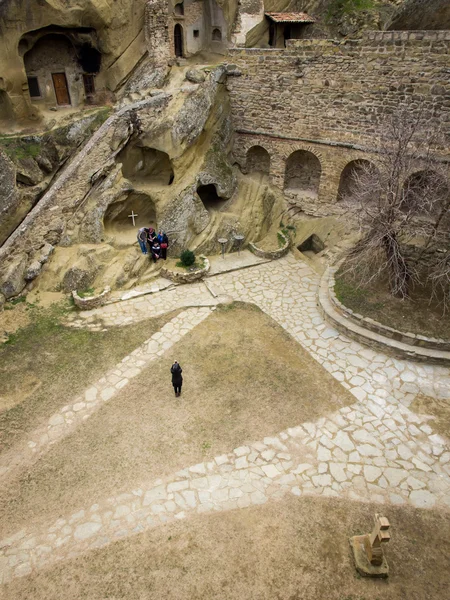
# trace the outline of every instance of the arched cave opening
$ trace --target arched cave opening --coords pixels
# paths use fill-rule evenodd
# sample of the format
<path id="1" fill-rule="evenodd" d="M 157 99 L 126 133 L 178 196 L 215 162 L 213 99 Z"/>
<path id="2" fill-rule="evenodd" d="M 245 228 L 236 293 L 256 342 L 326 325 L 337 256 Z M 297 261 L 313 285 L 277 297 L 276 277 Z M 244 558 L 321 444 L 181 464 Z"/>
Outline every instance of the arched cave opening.
<path id="1" fill-rule="evenodd" d="M 150 196 L 144 193 L 135 192 L 131 192 L 125 200 L 111 204 L 106 211 L 103 220 L 105 235 L 114 238 L 114 243 L 123 246 L 134 244 L 136 242 L 138 229 L 142 227 L 152 227 L 156 229 L 157 223 L 157 216 L 155 204 Z M 135 225 L 133 225 L 133 219 L 129 216 L 135 214 Z"/>
<path id="2" fill-rule="evenodd" d="M 197 193 L 201 200 L 204 206 L 208 211 L 215 210 L 219 210 L 228 201 L 222 198 L 218 195 L 217 190 L 215 184 L 208 184 L 206 185 L 200 185 L 197 189 Z"/>
<path id="3" fill-rule="evenodd" d="M 151 148 L 134 145 L 127 146 L 119 153 L 117 161 L 122 163 L 122 174 L 129 180 L 138 182 L 143 185 L 165 186 L 171 185 L 174 180 L 174 172 L 171 160 L 167 153 Z"/>
<path id="4" fill-rule="evenodd" d="M 321 165 L 319 159 L 312 152 L 304 150 L 297 150 L 290 155 L 286 162 L 284 187 L 286 191 L 297 193 L 301 193 L 313 197 L 317 197 L 319 189 L 321 174 Z"/>
<path id="5" fill-rule="evenodd" d="M 90 74 L 96 74 L 100 72 L 101 68 L 102 55 L 97 49 L 93 47 L 89 44 L 85 43 L 79 48 L 78 53 L 78 61 L 84 72 Z"/>

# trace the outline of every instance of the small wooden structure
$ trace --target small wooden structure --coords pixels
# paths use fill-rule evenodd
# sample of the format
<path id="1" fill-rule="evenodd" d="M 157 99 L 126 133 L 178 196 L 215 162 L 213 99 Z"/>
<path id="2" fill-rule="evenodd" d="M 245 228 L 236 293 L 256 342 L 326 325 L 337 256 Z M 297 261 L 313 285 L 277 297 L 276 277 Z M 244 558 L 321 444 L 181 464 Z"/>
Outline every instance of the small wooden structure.
<path id="1" fill-rule="evenodd" d="M 390 541 L 390 524 L 387 518 L 376 513 L 374 528 L 370 534 L 359 536 L 355 536 L 350 539 L 350 544 L 352 548 L 357 571 L 363 576 L 372 577 L 384 578 L 388 577 L 389 572 L 389 568 L 384 554 L 382 545 Z"/>

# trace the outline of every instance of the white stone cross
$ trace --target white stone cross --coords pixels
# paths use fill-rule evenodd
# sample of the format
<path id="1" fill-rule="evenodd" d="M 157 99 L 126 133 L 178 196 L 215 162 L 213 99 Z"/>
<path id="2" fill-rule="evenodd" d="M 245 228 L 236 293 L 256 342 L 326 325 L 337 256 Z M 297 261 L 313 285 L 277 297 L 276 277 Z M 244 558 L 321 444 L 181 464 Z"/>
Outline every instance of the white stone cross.
<path id="1" fill-rule="evenodd" d="M 135 225 L 135 217 L 136 217 L 139 215 L 134 213 L 134 210 L 132 210 L 132 214 L 127 216 L 129 217 L 127 218 L 132 218 L 133 224 L 134 227 Z"/>

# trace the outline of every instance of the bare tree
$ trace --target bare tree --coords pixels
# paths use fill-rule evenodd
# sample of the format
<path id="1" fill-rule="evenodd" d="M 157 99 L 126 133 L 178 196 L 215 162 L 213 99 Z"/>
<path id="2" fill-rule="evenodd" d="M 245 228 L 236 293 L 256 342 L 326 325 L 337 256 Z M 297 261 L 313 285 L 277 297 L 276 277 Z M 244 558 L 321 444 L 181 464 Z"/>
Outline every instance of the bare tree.
<path id="1" fill-rule="evenodd" d="M 397 111 L 384 125 L 376 141 L 376 166 L 368 161 L 361 161 L 353 171 L 344 201 L 350 215 L 359 225 L 361 236 L 358 242 L 348 253 L 347 268 L 352 271 L 363 285 L 383 275 L 388 277 L 391 293 L 402 298 L 408 297 L 412 283 L 423 279 L 424 259 L 433 249 L 449 247 L 450 172 L 448 162 L 439 159 L 439 152 L 445 147 L 443 133 L 438 121 L 427 122 L 419 111 L 414 112 L 407 106 Z M 450 258 L 446 254 L 441 263 L 429 272 L 432 289 L 448 286 L 450 278 Z"/>

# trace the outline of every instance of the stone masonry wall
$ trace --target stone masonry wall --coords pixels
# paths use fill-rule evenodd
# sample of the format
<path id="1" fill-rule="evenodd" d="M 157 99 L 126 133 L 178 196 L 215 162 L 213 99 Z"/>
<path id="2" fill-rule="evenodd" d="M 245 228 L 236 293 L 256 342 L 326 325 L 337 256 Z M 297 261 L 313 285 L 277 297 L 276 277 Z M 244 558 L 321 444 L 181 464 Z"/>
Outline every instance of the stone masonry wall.
<path id="1" fill-rule="evenodd" d="M 230 94 L 233 119 L 236 131 L 235 158 L 240 165 L 245 167 L 246 152 L 253 145 L 260 145 L 268 150 L 271 158 L 271 179 L 280 189 L 283 185 L 286 159 L 294 151 L 300 149 L 310 151 L 320 159 L 322 171 L 319 192 L 319 200 L 302 199 L 308 213 L 327 214 L 340 211 L 330 207 L 336 201 L 341 171 L 348 162 L 360 158 L 370 158 L 376 162 L 376 157 L 371 152 L 372 139 L 386 115 L 406 101 L 411 101 L 413 108 L 422 103 L 426 117 L 440 119 L 450 134 L 450 82 L 448 58 L 450 47 L 450 32 L 446 31 L 410 32 L 367 32 L 362 39 L 339 42 L 331 40 L 291 40 L 286 50 L 266 49 L 232 49 L 230 61 L 235 64 L 240 77 L 229 77 L 227 86 Z"/>

